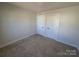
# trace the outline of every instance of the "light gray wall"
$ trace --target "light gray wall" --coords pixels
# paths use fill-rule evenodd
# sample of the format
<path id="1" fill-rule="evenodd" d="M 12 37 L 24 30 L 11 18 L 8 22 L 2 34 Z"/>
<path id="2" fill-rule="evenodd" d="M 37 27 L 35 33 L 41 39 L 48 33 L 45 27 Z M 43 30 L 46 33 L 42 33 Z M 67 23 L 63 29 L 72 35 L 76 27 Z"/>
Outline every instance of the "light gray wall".
<path id="1" fill-rule="evenodd" d="M 61 9 L 60 14 L 61 12 L 61 18 L 59 27 L 59 31 L 58 36 L 59 34 L 58 39 L 58 40 L 67 44 L 77 47 L 79 50 L 79 6 L 72 6 L 74 7 L 70 7 Z"/>
<path id="2" fill-rule="evenodd" d="M 49 10 L 49 11 L 41 12 L 40 15 L 42 14 L 42 15 L 45 15 L 45 17 L 46 17 L 44 20 L 47 20 L 46 18 L 49 17 L 46 14 L 50 15 L 50 14 L 58 13 L 59 15 L 58 19 L 59 19 L 58 21 L 59 21 L 59 26 L 58 26 L 58 29 L 56 29 L 55 31 L 58 30 L 57 37 L 55 39 L 52 34 L 50 38 L 54 38 L 55 40 L 62 42 L 69 45 L 76 47 L 79 49 L 79 6 L 72 6 L 72 7 L 62 8 L 62 9 L 51 10 L 51 11 Z M 53 16 L 51 18 L 52 21 L 50 21 L 50 19 L 48 19 L 49 22 L 52 22 L 48 24 L 52 25 L 51 28 L 49 30 L 52 30 L 49 34 L 46 35 L 50 35 L 51 33 L 53 33 L 53 30 L 51 28 L 53 28 L 53 22 L 55 22 L 55 20 L 53 21 L 53 18 L 52 18 Z M 50 26 L 48 26 L 47 24 L 45 24 L 46 26 L 50 27 Z M 44 34 L 46 34 L 46 32 L 44 32 Z M 47 28 L 45 30 L 48 30 Z M 56 23 L 54 23 L 55 25 Z M 42 27 L 41 28 L 42 29 Z M 43 21 L 44 22 L 44 21 Z M 39 23 L 40 24 L 40 23 Z M 40 31 L 41 32 L 41 31 Z M 38 32 L 39 33 L 39 32 Z M 43 33 L 43 32 L 42 32 Z"/>
<path id="3" fill-rule="evenodd" d="M 22 9 L 23 8 L 16 7 L 16 6 L 5 3 L 1 3 L 0 6 L 0 46 L 3 46 L 11 42 L 17 41 L 17 39 L 23 39 L 21 38 L 26 37 L 32 34 L 35 34 L 36 32 L 36 14 L 30 11 Z"/>

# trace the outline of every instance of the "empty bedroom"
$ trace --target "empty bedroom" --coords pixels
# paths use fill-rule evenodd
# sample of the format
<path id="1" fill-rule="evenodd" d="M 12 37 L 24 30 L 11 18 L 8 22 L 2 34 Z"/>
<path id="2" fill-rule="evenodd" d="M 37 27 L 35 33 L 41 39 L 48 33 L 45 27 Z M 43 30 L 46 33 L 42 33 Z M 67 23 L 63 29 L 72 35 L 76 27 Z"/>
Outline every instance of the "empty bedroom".
<path id="1" fill-rule="evenodd" d="M 0 2 L 0 57 L 79 57 L 79 2 Z"/>

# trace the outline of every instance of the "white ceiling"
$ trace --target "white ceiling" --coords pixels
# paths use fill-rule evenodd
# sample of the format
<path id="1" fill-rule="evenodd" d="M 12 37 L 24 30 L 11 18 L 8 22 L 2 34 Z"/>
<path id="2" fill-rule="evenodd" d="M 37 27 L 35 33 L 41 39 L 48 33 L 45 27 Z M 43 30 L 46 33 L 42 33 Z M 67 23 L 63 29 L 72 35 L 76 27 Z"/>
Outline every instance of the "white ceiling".
<path id="1" fill-rule="evenodd" d="M 23 8 L 27 10 L 30 10 L 35 12 L 39 12 L 49 10 L 53 9 L 51 10 L 56 9 L 66 7 L 72 6 L 79 5 L 79 2 L 12 2 L 14 3 L 10 3 L 13 4 L 19 7 Z"/>

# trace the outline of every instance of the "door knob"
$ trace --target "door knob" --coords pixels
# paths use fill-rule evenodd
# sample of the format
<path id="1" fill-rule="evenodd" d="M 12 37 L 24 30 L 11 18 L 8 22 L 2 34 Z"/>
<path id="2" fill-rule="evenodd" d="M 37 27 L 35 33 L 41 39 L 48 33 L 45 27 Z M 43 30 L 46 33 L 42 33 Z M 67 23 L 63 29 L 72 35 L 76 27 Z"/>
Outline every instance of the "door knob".
<path id="1" fill-rule="evenodd" d="M 42 28 L 44 28 L 43 25 Z"/>
<path id="2" fill-rule="evenodd" d="M 51 28 L 47 27 L 48 30 Z"/>

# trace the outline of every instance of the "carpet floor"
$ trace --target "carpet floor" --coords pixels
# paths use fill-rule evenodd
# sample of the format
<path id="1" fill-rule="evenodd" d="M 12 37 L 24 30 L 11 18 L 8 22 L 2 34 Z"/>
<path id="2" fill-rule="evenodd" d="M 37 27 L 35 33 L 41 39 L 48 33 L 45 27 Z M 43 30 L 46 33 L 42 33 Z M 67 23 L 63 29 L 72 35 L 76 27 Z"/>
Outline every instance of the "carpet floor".
<path id="1" fill-rule="evenodd" d="M 44 37 L 40 35 L 36 34 L 37 35 L 33 35 L 22 40 L 20 40 L 12 44 L 2 48 L 0 48 L 0 57 L 66 57 L 64 56 L 68 57 L 73 56 L 71 57 L 79 56 L 78 50 L 74 47 L 64 44 L 54 40 L 55 39 L 49 39 L 51 38 Z"/>

